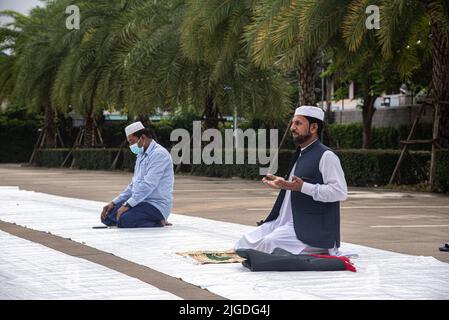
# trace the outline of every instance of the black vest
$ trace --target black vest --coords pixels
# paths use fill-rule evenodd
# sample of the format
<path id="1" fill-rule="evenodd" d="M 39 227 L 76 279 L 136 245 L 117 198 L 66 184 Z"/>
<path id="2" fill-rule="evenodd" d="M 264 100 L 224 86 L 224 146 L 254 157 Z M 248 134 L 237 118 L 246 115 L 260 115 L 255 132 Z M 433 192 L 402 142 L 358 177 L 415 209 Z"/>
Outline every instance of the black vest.
<path id="1" fill-rule="evenodd" d="M 309 246 L 320 248 L 333 248 L 335 244 L 340 248 L 340 202 L 324 202 L 316 201 L 310 196 L 297 191 L 291 191 L 291 201 L 294 227 L 297 238 Z M 319 170 L 319 163 L 324 152 L 330 150 L 318 140 L 309 145 L 302 153 L 299 148 L 292 159 L 286 177 L 287 180 L 292 168 L 296 161 L 296 165 L 294 175 L 303 178 L 304 181 L 313 184 L 323 184 L 323 177 Z M 281 190 L 278 196 L 271 212 L 264 222 L 269 222 L 277 218 L 285 196 L 286 190 Z"/>

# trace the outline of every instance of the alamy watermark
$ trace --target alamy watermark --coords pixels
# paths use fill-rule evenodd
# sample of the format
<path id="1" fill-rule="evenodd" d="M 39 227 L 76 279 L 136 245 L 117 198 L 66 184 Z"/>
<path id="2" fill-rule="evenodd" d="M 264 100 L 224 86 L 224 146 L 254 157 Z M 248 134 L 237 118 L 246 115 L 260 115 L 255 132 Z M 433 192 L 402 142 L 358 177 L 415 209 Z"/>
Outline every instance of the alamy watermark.
<path id="1" fill-rule="evenodd" d="M 374 30 L 372 29 L 380 30 L 380 8 L 376 5 L 370 5 L 366 7 L 365 13 L 369 15 L 365 21 L 365 25 L 368 30 Z M 76 5 L 70 5 L 66 7 L 65 13 L 69 15 L 66 19 L 66 28 L 70 30 L 75 30 L 73 29 L 80 30 L 80 8 Z"/>
<path id="2" fill-rule="evenodd" d="M 278 129 L 270 129 L 268 133 L 266 129 L 253 130 L 255 129 L 248 129 L 244 131 L 240 129 L 224 129 L 224 138 L 221 131 L 217 129 L 208 129 L 203 132 L 201 126 L 201 121 L 193 121 L 192 137 L 188 130 L 184 129 L 176 129 L 171 132 L 170 141 L 178 143 L 171 148 L 171 154 L 174 164 L 204 164 L 208 165 L 215 164 L 259 164 L 259 174 L 262 175 L 269 173 L 275 174 L 278 169 L 278 161 L 277 157 L 278 145 Z M 269 145 L 266 144 L 269 136 Z"/>
<path id="3" fill-rule="evenodd" d="M 66 18 L 66 28 L 69 30 L 75 30 L 73 29 L 79 30 L 80 28 L 80 10 L 78 6 L 76 5 L 71 5 L 66 7 L 65 13 L 70 15 Z"/>
<path id="4" fill-rule="evenodd" d="M 376 5 L 370 5 L 366 8 L 365 13 L 369 15 L 365 21 L 365 25 L 368 30 L 372 30 L 374 29 L 379 30 L 380 28 L 380 10 L 378 6 Z"/>
<path id="5" fill-rule="evenodd" d="M 191 136 L 189 131 L 182 129 L 175 129 L 170 136 L 170 141 L 178 143 L 171 148 L 171 154 L 174 164 L 204 164 L 208 165 L 215 164 L 245 164 L 246 159 L 248 164 L 259 164 L 259 174 L 262 175 L 269 173 L 275 174 L 278 169 L 278 129 L 270 129 L 268 136 L 266 129 L 260 129 L 256 131 L 253 129 L 248 129 L 244 131 L 240 129 L 228 129 L 224 130 L 224 138 L 221 131 L 217 129 L 208 129 L 202 132 L 201 125 L 201 121 L 193 121 L 193 135 Z M 78 6 L 73 5 L 66 7 L 65 13 L 69 15 L 66 19 L 66 28 L 70 30 L 80 30 L 80 10 Z M 380 10 L 378 6 L 374 5 L 369 5 L 364 12 L 369 15 L 366 19 L 365 25 L 368 30 L 380 29 Z M 267 146 L 267 136 L 269 137 L 269 146 Z M 208 141 L 208 145 L 203 143 Z M 245 146 L 245 139 L 247 142 Z"/>

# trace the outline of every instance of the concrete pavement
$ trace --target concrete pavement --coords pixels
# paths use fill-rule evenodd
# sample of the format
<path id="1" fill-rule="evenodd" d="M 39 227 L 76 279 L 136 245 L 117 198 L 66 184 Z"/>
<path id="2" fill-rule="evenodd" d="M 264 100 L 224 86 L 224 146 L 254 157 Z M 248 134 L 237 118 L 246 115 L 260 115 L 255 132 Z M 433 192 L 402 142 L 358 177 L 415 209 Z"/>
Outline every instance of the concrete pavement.
<path id="1" fill-rule="evenodd" d="M 449 196 L 436 194 L 408 192 L 396 192 L 385 190 L 358 188 L 350 188 L 348 200 L 342 203 L 341 218 L 341 227 L 342 241 L 397 252 L 415 255 L 432 256 L 444 262 L 449 262 L 449 253 L 438 251 L 438 247 L 449 240 Z M 184 176 L 179 174 L 175 179 L 174 204 L 173 213 L 249 225 L 266 217 L 278 193 L 266 187 L 257 181 Z M 64 169 L 24 167 L 14 164 L 0 164 L 0 186 L 18 186 L 22 189 L 75 198 L 108 202 L 114 197 L 130 182 L 132 174 L 123 172 L 73 170 Z M 53 249 L 78 257 L 87 258 L 91 261 L 136 278 L 184 298 L 221 299 L 199 288 L 162 274 L 156 271 L 110 255 L 100 251 L 92 254 L 92 248 L 79 244 L 61 243 L 61 247 Z M 20 237 L 46 245 L 50 248 L 52 243 L 58 243 L 54 236 L 35 233 L 31 230 L 0 223 L 0 229 Z"/>
<path id="2" fill-rule="evenodd" d="M 410 254 L 432 256 L 444 262 L 449 262 L 449 253 L 438 251 L 438 247 L 449 240 L 449 196 L 429 193 L 403 192 L 363 188 L 350 188 L 348 200 L 341 204 L 341 227 L 342 241 L 354 243 L 381 249 Z M 174 204 L 173 213 L 202 217 L 217 220 L 250 225 L 266 217 L 278 193 L 266 187 L 257 181 L 186 176 L 178 175 L 175 179 Z M 1 164 L 0 169 L 0 186 L 18 186 L 23 189 L 76 198 L 108 202 L 114 197 L 130 182 L 132 174 L 123 172 L 97 171 L 24 167 L 13 164 Z"/>

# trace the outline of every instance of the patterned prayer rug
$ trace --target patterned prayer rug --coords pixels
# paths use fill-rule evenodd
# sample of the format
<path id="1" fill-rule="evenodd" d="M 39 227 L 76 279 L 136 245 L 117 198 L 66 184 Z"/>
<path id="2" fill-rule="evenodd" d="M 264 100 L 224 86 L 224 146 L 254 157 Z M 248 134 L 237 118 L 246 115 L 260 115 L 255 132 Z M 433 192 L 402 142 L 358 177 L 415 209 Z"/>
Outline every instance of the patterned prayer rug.
<path id="1" fill-rule="evenodd" d="M 182 256 L 193 258 L 193 259 L 201 264 L 211 264 L 234 263 L 240 263 L 246 259 L 239 256 L 232 250 L 227 251 L 198 251 L 182 252 L 176 253 Z"/>

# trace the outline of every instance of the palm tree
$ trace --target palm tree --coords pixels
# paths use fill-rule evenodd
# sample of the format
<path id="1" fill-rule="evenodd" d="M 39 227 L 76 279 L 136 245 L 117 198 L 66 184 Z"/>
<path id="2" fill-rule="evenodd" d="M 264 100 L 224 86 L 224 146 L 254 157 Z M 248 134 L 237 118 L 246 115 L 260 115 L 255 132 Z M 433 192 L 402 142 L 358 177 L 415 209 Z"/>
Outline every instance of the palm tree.
<path id="1" fill-rule="evenodd" d="M 303 31 L 303 37 L 310 43 L 323 43 L 330 47 L 335 47 L 338 53 L 354 58 L 359 55 L 358 62 L 354 65 L 343 65 L 343 70 L 350 72 L 357 64 L 362 67 L 357 74 L 353 72 L 353 77 L 357 78 L 363 82 L 370 81 L 368 85 L 361 85 L 361 88 L 374 88 L 370 94 L 365 94 L 362 98 L 364 102 L 362 112 L 364 126 L 363 147 L 369 147 L 371 138 L 371 122 L 375 110 L 373 104 L 377 95 L 398 81 L 398 76 L 394 69 L 399 72 L 403 81 L 409 81 L 418 71 L 422 71 L 421 67 L 430 57 L 429 49 L 431 45 L 429 39 L 425 37 L 419 40 L 419 35 L 428 34 L 428 21 L 425 16 L 416 17 L 416 8 L 409 7 L 408 15 L 415 11 L 413 18 L 413 27 L 407 25 L 403 30 L 398 21 L 398 17 L 390 12 L 390 18 L 395 26 L 386 27 L 385 5 L 394 7 L 398 5 L 398 1 L 372 1 L 368 2 L 361 0 L 303 0 L 304 10 L 300 21 Z M 365 24 L 367 17 L 366 11 L 367 5 L 380 5 L 381 11 L 381 22 L 382 26 L 380 31 L 370 31 Z M 385 42 L 386 37 L 382 35 L 387 29 L 392 29 L 390 36 L 395 35 Z M 388 50 L 395 50 L 395 55 L 389 54 Z M 400 5 L 404 11 L 405 2 Z"/>
<path id="2" fill-rule="evenodd" d="M 359 48 L 356 52 L 349 52 L 342 43 L 336 43 L 331 47 L 330 60 L 331 62 L 327 70 L 323 75 L 345 83 L 353 82 L 358 89 L 353 98 L 360 98 L 362 103 L 363 139 L 362 148 L 370 148 L 372 141 L 372 122 L 373 116 L 376 110 L 374 106 L 376 99 L 381 96 L 384 92 L 391 92 L 400 87 L 401 83 L 401 78 L 399 74 L 393 66 L 393 62 L 385 60 L 382 55 L 378 46 L 373 45 L 372 39 L 366 39 L 365 44 Z"/>
<path id="3" fill-rule="evenodd" d="M 141 2 L 129 7 L 125 14 L 113 25 L 112 30 L 119 33 L 121 42 L 117 51 L 117 63 L 124 66 L 124 74 L 129 85 L 124 94 L 124 100 L 128 109 L 134 114 L 141 115 L 156 108 L 169 110 L 173 111 L 176 106 L 187 107 L 193 105 L 205 116 L 205 128 L 218 127 L 218 105 L 222 106 L 222 111 L 233 110 L 230 106 L 234 101 L 239 101 L 251 106 L 265 104 L 275 105 L 284 99 L 282 96 L 272 97 L 273 103 L 267 102 L 267 98 L 260 104 L 260 98 L 271 90 L 270 83 L 280 83 L 274 76 L 271 81 L 267 81 L 267 72 L 253 69 L 248 70 L 249 63 L 241 57 L 232 63 L 240 68 L 239 73 L 246 72 L 251 74 L 253 80 L 265 79 L 265 88 L 261 85 L 255 86 L 255 81 L 244 81 L 240 84 L 233 78 L 228 77 L 233 72 L 217 72 L 218 68 L 213 69 L 211 63 L 212 59 L 197 59 L 187 54 L 180 35 L 180 30 L 186 30 L 185 0 L 173 0 L 161 2 Z M 270 108 L 252 114 L 270 113 L 279 115 L 283 113 Z M 225 87 L 234 89 L 230 93 L 226 91 Z M 246 108 L 246 115 L 250 108 Z"/>
<path id="4" fill-rule="evenodd" d="M 0 90 L 0 104 L 5 101 L 9 101 L 14 99 L 13 93 L 17 82 L 17 76 L 20 66 L 18 62 L 20 53 L 27 36 L 27 35 L 24 31 L 25 26 L 31 23 L 31 18 L 20 13 L 10 10 L 6 10 L 4 11 L 0 11 L 0 16 L 4 16 L 14 19 L 11 23 L 6 24 L 0 28 Z"/>
<path id="5" fill-rule="evenodd" d="M 9 102 L 12 98 L 12 94 L 16 81 L 15 81 L 17 74 L 16 65 L 17 67 L 17 57 L 12 54 L 8 54 L 1 52 L 0 55 L 0 106 L 4 102 Z"/>
<path id="6" fill-rule="evenodd" d="M 55 124 L 56 113 L 51 102 L 51 89 L 59 61 L 61 57 L 61 52 L 57 51 L 53 45 L 54 26 L 52 23 L 55 13 L 62 8 L 57 5 L 63 4 L 61 0 L 58 4 L 50 2 L 46 8 L 34 8 L 28 17 L 12 11 L 4 11 L 3 15 L 8 15 L 15 20 L 9 25 L 2 29 L 1 34 L 7 38 L 1 38 L 2 48 L 11 50 L 11 54 L 7 57 L 2 59 L 1 67 L 3 80 L 0 89 L 2 96 L 25 106 L 31 111 L 44 111 L 44 118 L 43 139 L 45 147 L 55 147 L 57 140 Z"/>
<path id="7" fill-rule="evenodd" d="M 382 46 L 383 52 L 386 56 L 392 56 L 398 53 L 410 51 L 407 48 L 416 44 L 417 36 L 417 30 L 419 26 L 425 24 L 427 27 L 426 33 L 421 33 L 418 41 L 427 41 L 427 36 L 431 43 L 432 79 L 430 87 L 430 95 L 434 102 L 436 110 L 439 114 L 439 123 L 437 124 L 439 128 L 439 145 L 445 147 L 449 147 L 449 36 L 449 5 L 448 1 L 442 0 L 415 0 L 411 1 L 399 0 L 392 1 L 383 1 L 381 10 L 383 26 L 379 32 L 379 40 Z M 400 41 L 397 40 L 397 34 L 403 35 L 399 37 Z M 414 54 L 413 50 L 410 54 Z"/>
<path id="8" fill-rule="evenodd" d="M 215 126 L 216 122 L 210 124 L 207 120 L 215 118 L 218 111 L 230 113 L 234 112 L 234 106 L 238 113 L 250 119 L 270 119 L 274 121 L 282 118 L 286 115 L 289 108 L 288 96 L 290 89 L 288 84 L 280 74 L 272 70 L 256 67 L 249 58 L 248 45 L 243 38 L 246 27 L 251 21 L 255 1 L 247 0 L 239 1 L 229 0 L 221 1 L 217 0 L 207 1 L 192 0 L 187 2 L 187 6 L 181 28 L 181 43 L 183 52 L 191 61 L 205 65 L 208 71 L 207 94 L 205 98 L 206 127 Z"/>
<path id="9" fill-rule="evenodd" d="M 309 42 L 302 35 L 303 31 L 300 22 L 301 16 L 304 9 L 303 0 L 263 0 L 257 2 L 255 6 L 252 21 L 246 28 L 246 33 L 245 37 L 249 45 L 251 59 L 259 66 L 269 69 L 275 68 L 287 71 L 296 70 L 299 92 L 298 105 L 314 105 L 317 101 L 315 91 L 315 82 L 318 68 L 317 64 L 320 55 L 321 49 L 324 43 L 320 42 Z"/>
<path id="10" fill-rule="evenodd" d="M 430 94 L 439 110 L 440 120 L 439 127 L 440 145 L 449 147 L 449 104 L 443 103 L 449 100 L 449 49 L 449 3 L 444 0 L 380 0 L 367 2 L 363 0 L 304 0 L 305 4 L 304 16 L 301 21 L 305 36 L 309 41 L 326 43 L 330 39 L 340 33 L 350 51 L 355 52 L 365 43 L 366 38 L 375 37 L 383 55 L 387 59 L 393 61 L 396 68 L 405 79 L 409 78 L 421 67 L 423 51 L 425 56 L 428 47 L 432 63 L 432 82 L 430 88 Z M 379 5 L 381 30 L 368 30 L 364 24 L 367 18 L 366 9 L 368 4 Z M 372 50 L 378 50 L 374 46 Z"/>
<path id="11" fill-rule="evenodd" d="M 126 105 L 131 113 L 139 116 L 165 109 L 172 110 L 174 105 L 186 101 L 191 94 L 188 89 L 190 84 L 202 77 L 198 72 L 202 67 L 189 62 L 182 54 L 179 43 L 179 35 L 178 31 L 184 4 L 183 0 L 168 0 L 170 1 L 137 2 L 134 6 L 130 6 L 126 13 L 114 24 L 113 28 L 120 36 L 119 48 L 116 52 L 116 64 L 121 66 L 124 76 L 127 80 L 127 84 L 123 99 L 126 101 Z"/>
<path id="12" fill-rule="evenodd" d="M 13 18 L 13 22 L 2 27 L 0 27 L 0 104 L 13 98 L 12 94 L 16 83 L 18 65 L 17 62 L 17 52 L 19 49 L 20 43 L 20 39 L 24 38 L 23 33 L 21 30 L 29 20 L 26 16 L 14 11 L 0 11 L 0 16 L 8 16 Z"/>
<path id="13" fill-rule="evenodd" d="M 123 73 L 123 64 L 115 60 L 117 47 L 119 43 L 119 34 L 110 31 L 114 22 L 121 17 L 126 8 L 127 2 L 118 3 L 107 1 L 97 1 L 94 5 L 88 1 L 81 1 L 77 3 L 82 13 L 82 20 L 80 24 L 80 30 L 63 30 L 58 36 L 60 40 L 65 46 L 66 53 L 58 69 L 52 92 L 52 101 L 56 104 L 61 105 L 67 108 L 70 104 L 84 119 L 84 136 L 82 147 L 95 147 L 101 141 L 97 141 L 98 127 L 96 121 L 103 109 L 107 109 L 112 105 L 118 109 L 124 106 L 123 96 L 125 81 Z"/>
<path id="14" fill-rule="evenodd" d="M 158 110 L 173 109 L 173 106 L 201 96 L 202 91 L 197 89 L 197 82 L 204 82 L 205 77 L 201 65 L 192 63 L 182 55 L 179 43 L 179 23 L 183 4 L 182 0 L 158 1 L 129 0 L 118 3 L 105 0 L 100 0 L 93 4 L 87 1 L 77 3 L 83 13 L 79 31 L 66 32 L 63 37 L 70 45 L 70 50 L 60 67 L 52 96 L 58 104 L 67 105 L 71 104 L 85 117 L 87 137 L 84 144 L 91 147 L 94 142 L 93 134 L 94 126 L 93 122 L 94 114 L 104 109 L 126 110 L 130 117 L 135 116 L 148 122 L 148 115 Z"/>

